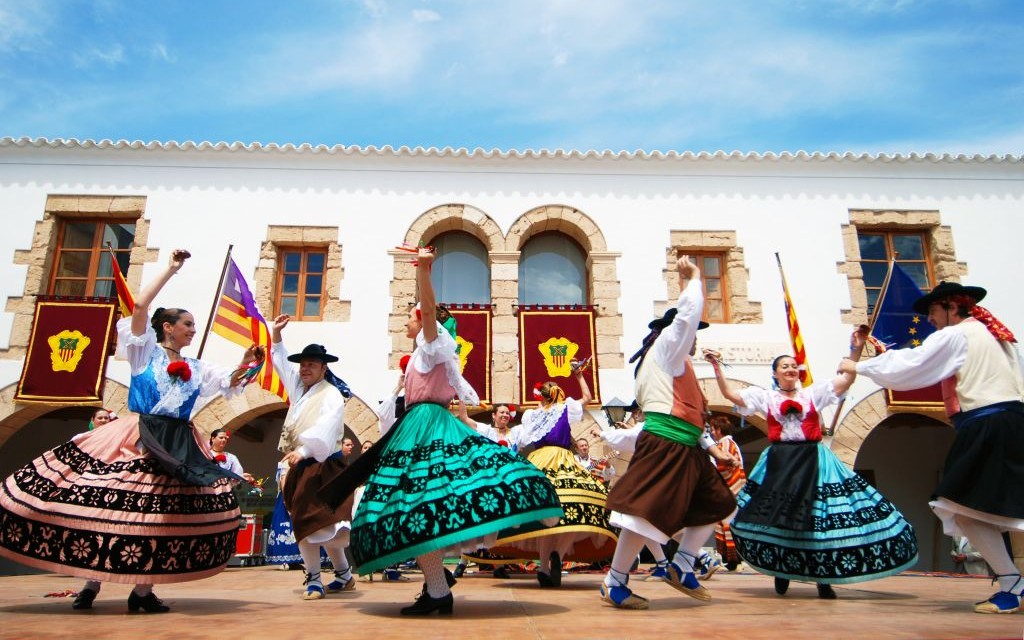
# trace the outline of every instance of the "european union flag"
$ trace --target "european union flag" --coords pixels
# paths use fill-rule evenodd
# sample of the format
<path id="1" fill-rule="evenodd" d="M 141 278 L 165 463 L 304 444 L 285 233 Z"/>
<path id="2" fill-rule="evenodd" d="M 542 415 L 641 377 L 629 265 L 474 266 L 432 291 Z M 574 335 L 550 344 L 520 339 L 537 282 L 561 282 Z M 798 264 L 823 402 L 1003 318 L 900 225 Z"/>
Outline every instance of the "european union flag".
<path id="1" fill-rule="evenodd" d="M 883 299 L 879 301 L 876 319 L 872 334 L 888 348 L 911 348 L 920 345 L 923 340 L 935 330 L 926 317 L 915 312 L 912 306 L 923 294 L 908 274 L 899 267 L 898 263 L 894 263 L 888 285 L 884 293 Z"/>

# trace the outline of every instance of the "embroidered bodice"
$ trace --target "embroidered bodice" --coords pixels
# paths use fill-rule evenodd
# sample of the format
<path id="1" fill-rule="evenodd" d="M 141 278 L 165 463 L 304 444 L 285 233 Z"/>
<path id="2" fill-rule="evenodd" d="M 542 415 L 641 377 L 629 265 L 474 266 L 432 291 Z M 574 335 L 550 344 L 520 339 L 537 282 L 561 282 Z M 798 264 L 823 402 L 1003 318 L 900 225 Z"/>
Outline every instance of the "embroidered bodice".
<path id="1" fill-rule="evenodd" d="M 565 402 L 553 405 L 545 409 L 540 407 L 526 411 L 523 416 L 521 427 L 522 431 L 519 437 L 523 445 L 533 445 L 537 447 L 550 446 L 556 446 L 570 450 L 574 449 L 571 428 L 572 424 L 578 422 L 582 419 L 583 407 L 579 401 L 572 398 L 566 398 Z"/>
<path id="2" fill-rule="evenodd" d="M 799 388 L 791 399 L 776 390 L 767 390 L 757 387 L 750 387 L 740 392 L 746 406 L 737 410 L 742 415 L 750 415 L 760 413 L 766 416 L 768 427 L 768 438 L 770 442 L 820 441 L 822 437 L 821 418 L 818 409 L 837 403 L 840 397 L 835 394 L 833 385 L 831 381 L 804 388 Z"/>
<path id="3" fill-rule="evenodd" d="M 213 367 L 193 358 L 184 358 L 191 371 L 191 378 L 187 381 L 170 375 L 167 370 L 170 361 L 165 349 L 159 347 L 154 330 L 149 326 L 145 335 L 136 336 L 131 333 L 131 317 L 119 320 L 117 324 L 118 335 L 131 367 L 131 379 L 129 391 L 128 407 L 130 411 L 185 419 L 189 418 L 198 399 L 222 394 L 229 395 L 234 391 L 230 385 L 231 369 Z"/>

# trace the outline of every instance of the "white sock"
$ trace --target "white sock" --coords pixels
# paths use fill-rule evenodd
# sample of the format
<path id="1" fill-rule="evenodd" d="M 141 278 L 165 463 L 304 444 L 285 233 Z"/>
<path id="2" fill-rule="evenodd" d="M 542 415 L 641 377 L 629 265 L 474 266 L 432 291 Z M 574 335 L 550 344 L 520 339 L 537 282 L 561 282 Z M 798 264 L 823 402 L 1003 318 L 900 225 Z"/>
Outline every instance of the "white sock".
<path id="1" fill-rule="evenodd" d="M 1000 530 L 993 525 L 959 514 L 955 516 L 955 524 L 960 528 L 971 544 L 982 556 L 999 576 L 1006 576 L 999 578 L 1001 590 L 1010 591 L 1020 574 L 1007 550 Z M 1024 586 L 1024 581 L 1017 586 L 1017 594 Z"/>
<path id="2" fill-rule="evenodd" d="M 619 538 L 611 564 L 611 568 L 605 578 L 605 584 L 609 586 L 623 586 L 627 584 L 630 570 L 635 559 L 648 539 L 635 532 L 623 528 L 620 533 Z"/>
<path id="3" fill-rule="evenodd" d="M 645 544 L 646 547 L 650 552 L 658 565 L 663 565 L 667 560 L 662 546 L 657 542 L 648 540 Z"/>
<path id="4" fill-rule="evenodd" d="M 553 550 L 553 540 L 549 537 L 538 539 L 538 551 L 539 555 L 538 568 L 538 572 L 545 574 L 550 576 L 553 568 L 551 564 L 551 554 Z M 560 571 L 561 567 L 554 569 Z"/>
<path id="5" fill-rule="evenodd" d="M 306 573 L 316 577 L 315 579 L 311 579 L 310 583 L 316 584 L 322 586 L 319 576 L 321 564 L 320 555 L 320 545 L 303 540 L 298 543 L 299 550 L 302 557 L 304 566 Z"/>
<path id="6" fill-rule="evenodd" d="M 324 546 L 333 564 L 335 577 L 343 582 L 346 582 L 352 579 L 352 575 L 349 562 L 345 553 L 345 545 L 335 544 L 337 539 L 331 541 L 330 546 L 326 545 Z"/>
<path id="7" fill-rule="evenodd" d="M 450 592 L 444 571 L 443 560 L 443 554 L 439 551 L 435 551 L 416 558 L 417 563 L 422 571 L 427 585 L 427 590 L 430 597 L 435 599 L 443 597 L 449 594 Z"/>
<path id="8" fill-rule="evenodd" d="M 672 560 L 686 573 L 692 573 L 696 559 L 701 552 L 702 546 L 714 530 L 715 523 L 708 524 L 684 529 L 678 539 L 680 543 L 678 552 Z"/>

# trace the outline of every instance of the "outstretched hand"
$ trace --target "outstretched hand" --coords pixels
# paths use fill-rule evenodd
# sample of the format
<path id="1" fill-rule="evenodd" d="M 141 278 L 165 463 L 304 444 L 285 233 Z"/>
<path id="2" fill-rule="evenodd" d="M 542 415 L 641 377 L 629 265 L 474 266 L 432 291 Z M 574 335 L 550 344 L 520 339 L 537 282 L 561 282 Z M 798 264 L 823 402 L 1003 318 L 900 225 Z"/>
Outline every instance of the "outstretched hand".
<path id="1" fill-rule="evenodd" d="M 678 258 L 676 264 L 679 275 L 688 280 L 694 279 L 695 276 L 699 277 L 700 273 L 699 268 L 690 259 L 688 255 L 683 255 Z"/>
<path id="2" fill-rule="evenodd" d="M 254 362 L 262 362 L 265 357 L 265 352 L 262 346 L 252 344 L 246 351 L 243 357 L 242 362 L 243 365 L 247 365 Z"/>

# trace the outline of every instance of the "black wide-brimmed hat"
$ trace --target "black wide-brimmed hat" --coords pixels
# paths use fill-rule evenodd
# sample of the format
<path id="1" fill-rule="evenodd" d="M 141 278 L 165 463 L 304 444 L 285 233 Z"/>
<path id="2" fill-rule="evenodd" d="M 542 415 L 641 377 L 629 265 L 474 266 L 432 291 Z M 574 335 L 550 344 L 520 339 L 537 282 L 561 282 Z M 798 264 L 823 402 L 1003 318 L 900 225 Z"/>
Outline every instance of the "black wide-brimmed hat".
<path id="1" fill-rule="evenodd" d="M 648 326 L 650 330 L 659 330 L 663 329 L 671 324 L 678 311 L 677 307 L 670 307 L 661 318 L 657 318 L 651 321 Z M 710 326 L 707 322 L 700 320 L 697 329 L 700 330 L 704 329 Z"/>
<path id="2" fill-rule="evenodd" d="M 927 294 L 916 300 L 913 305 L 914 311 L 921 314 L 927 314 L 929 310 L 930 305 L 941 301 L 952 296 L 963 295 L 973 299 L 975 302 L 979 302 L 986 296 L 987 292 L 984 288 L 973 286 L 964 286 L 959 283 L 942 281 Z"/>
<path id="3" fill-rule="evenodd" d="M 303 360 L 312 359 L 321 360 L 324 364 L 336 362 L 340 359 L 336 356 L 329 354 L 323 345 L 315 344 L 310 344 L 305 347 L 301 353 L 293 354 L 288 357 L 288 361 L 298 363 Z"/>

